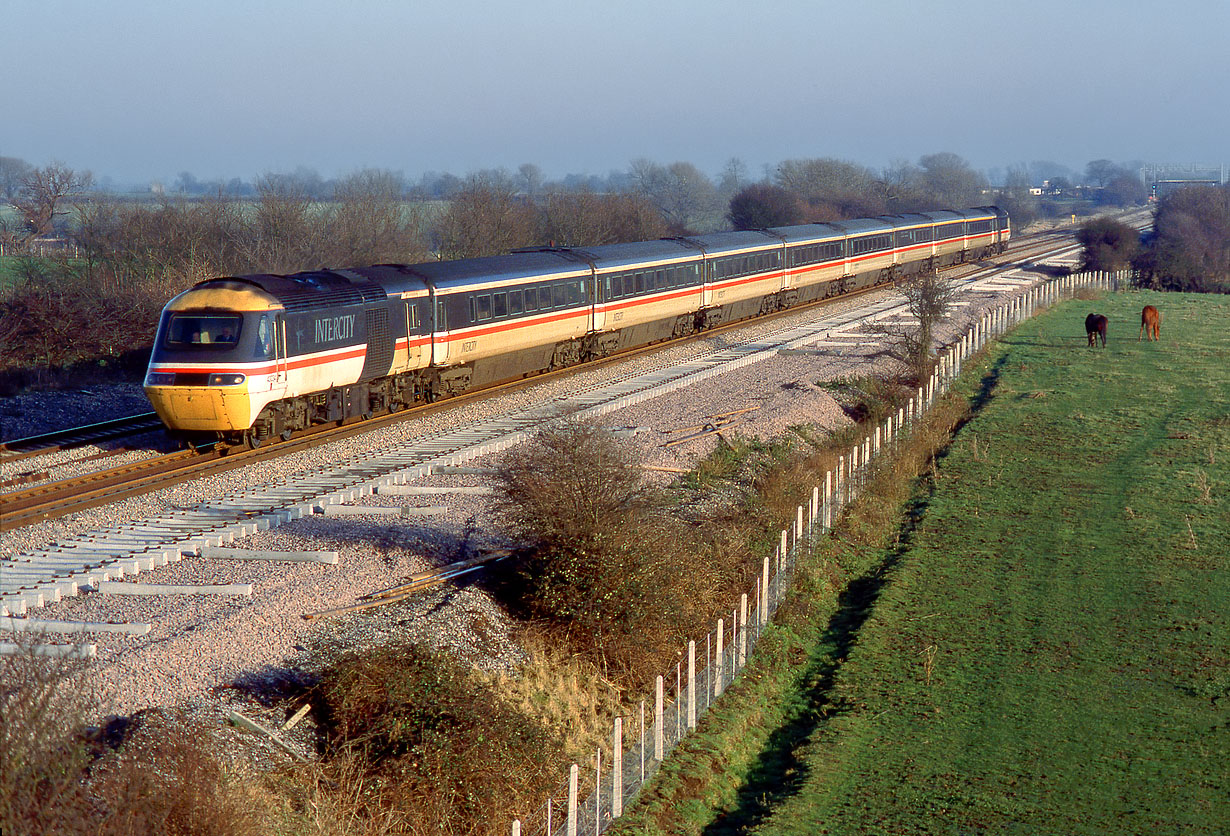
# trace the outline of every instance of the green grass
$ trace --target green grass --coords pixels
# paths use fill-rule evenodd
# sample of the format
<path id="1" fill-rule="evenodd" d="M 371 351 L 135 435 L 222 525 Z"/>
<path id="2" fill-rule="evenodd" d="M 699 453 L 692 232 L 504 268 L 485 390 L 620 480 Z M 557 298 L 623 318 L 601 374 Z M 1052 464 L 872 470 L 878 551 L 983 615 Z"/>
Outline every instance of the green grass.
<path id="1" fill-rule="evenodd" d="M 741 706 L 725 706 L 682 756 L 690 769 L 669 767 L 627 832 L 892 833 L 1224 833 L 1230 817 L 1230 325 L 1230 298 L 1204 295 L 1125 294 L 1066 304 L 1024 325 L 993 348 L 971 394 L 972 412 L 906 510 L 895 546 L 845 556 L 870 568 L 836 567 L 855 579 L 834 607 L 818 600 L 774 631 L 768 661 L 758 660 Z M 1140 307 L 1149 302 L 1163 310 L 1162 343 L 1136 343 Z M 1091 309 L 1111 320 L 1108 348 L 1087 350 L 1082 325 Z"/>

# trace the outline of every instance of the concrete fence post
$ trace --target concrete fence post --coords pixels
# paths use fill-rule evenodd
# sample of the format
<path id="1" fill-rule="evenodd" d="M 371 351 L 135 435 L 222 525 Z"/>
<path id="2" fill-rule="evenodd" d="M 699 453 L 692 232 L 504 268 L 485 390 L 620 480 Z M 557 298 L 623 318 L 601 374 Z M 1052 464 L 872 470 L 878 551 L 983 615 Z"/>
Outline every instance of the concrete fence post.
<path id="1" fill-rule="evenodd" d="M 769 558 L 765 557 L 763 561 L 762 572 L 762 595 L 760 607 L 760 623 L 762 627 L 768 624 L 769 603 L 770 599 L 769 591 L 770 573 L 770 565 Z"/>
<path id="2" fill-rule="evenodd" d="M 655 717 L 654 740 L 654 759 L 659 762 L 663 761 L 664 753 L 664 683 L 662 675 L 657 675 L 655 689 Z"/>
<path id="3" fill-rule="evenodd" d="M 514 819 L 512 826 L 512 836 L 521 836 L 521 823 L 519 819 Z"/>
<path id="4" fill-rule="evenodd" d="M 601 832 L 601 788 L 602 756 L 601 749 L 599 746 L 596 751 L 595 772 L 595 793 L 594 791 L 595 803 L 594 832 L 597 833 Z"/>
<path id="5" fill-rule="evenodd" d="M 724 677 L 724 621 L 720 617 L 717 622 L 717 630 L 716 628 L 717 639 L 715 657 L 715 675 L 713 689 L 713 695 L 715 699 L 721 695 L 724 685 L 723 681 Z"/>
<path id="6" fill-rule="evenodd" d="M 748 604 L 748 597 L 746 593 L 742 593 L 740 602 L 739 621 L 738 654 L 738 667 L 741 668 L 746 664 L 747 644 L 747 626 Z"/>
<path id="7" fill-rule="evenodd" d="M 578 828 L 578 798 L 579 766 L 574 763 L 570 769 L 566 830 L 567 836 L 577 836 Z"/>
<path id="8" fill-rule="evenodd" d="M 786 529 L 782 529 L 780 533 L 780 548 L 781 552 L 784 556 L 789 554 L 788 547 L 788 535 Z"/>
<path id="9" fill-rule="evenodd" d="M 814 529 L 815 523 L 820 511 L 820 487 L 818 485 L 813 486 L 812 499 L 812 505 L 811 520 L 809 524 L 809 535 Z"/>
<path id="10" fill-rule="evenodd" d="M 838 466 L 835 479 L 835 493 L 838 513 L 844 506 L 844 487 L 845 457 L 839 455 Z"/>
<path id="11" fill-rule="evenodd" d="M 799 541 L 802 539 L 804 530 L 804 514 L 803 505 L 797 506 L 795 528 L 795 546 L 797 551 Z"/>
<path id="12" fill-rule="evenodd" d="M 640 782 L 643 784 L 646 778 L 645 761 L 646 744 L 645 723 L 645 700 L 641 699 L 639 709 L 639 732 Z"/>
<path id="13" fill-rule="evenodd" d="M 622 723 L 622 717 L 616 717 L 614 727 L 613 750 L 612 806 L 612 818 L 619 818 L 622 814 L 623 776 Z"/>
<path id="14" fill-rule="evenodd" d="M 833 486 L 833 471 L 827 470 L 825 474 L 825 480 L 823 506 L 823 515 L 822 522 L 823 530 L 827 533 L 832 528 L 832 508 Z"/>
<path id="15" fill-rule="evenodd" d="M 697 721 L 696 692 L 696 644 L 695 640 L 690 640 L 688 648 L 688 662 L 687 691 L 688 696 L 687 719 L 687 726 L 689 730 L 695 729 Z"/>

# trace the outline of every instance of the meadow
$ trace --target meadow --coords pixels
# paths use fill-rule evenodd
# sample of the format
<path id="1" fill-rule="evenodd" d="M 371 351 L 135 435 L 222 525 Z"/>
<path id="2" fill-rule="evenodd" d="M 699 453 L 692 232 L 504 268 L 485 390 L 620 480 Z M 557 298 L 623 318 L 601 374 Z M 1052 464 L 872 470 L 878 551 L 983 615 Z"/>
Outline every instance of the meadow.
<path id="1" fill-rule="evenodd" d="M 802 583 L 800 595 L 744 687 L 649 791 L 624 832 L 809 834 L 902 833 L 1223 833 L 1230 818 L 1230 324 L 1230 298 L 1211 295 L 1126 293 L 1064 303 L 1010 332 L 967 374 L 949 406 L 965 413 L 875 547 L 858 537 L 860 508 L 806 569 L 813 578 L 842 576 L 838 584 Z M 1111 323 L 1107 349 L 1086 348 L 1082 322 L 1089 311 L 1107 314 Z M 1163 310 L 1161 343 L 1137 342 L 1140 308 L 1148 302 Z"/>

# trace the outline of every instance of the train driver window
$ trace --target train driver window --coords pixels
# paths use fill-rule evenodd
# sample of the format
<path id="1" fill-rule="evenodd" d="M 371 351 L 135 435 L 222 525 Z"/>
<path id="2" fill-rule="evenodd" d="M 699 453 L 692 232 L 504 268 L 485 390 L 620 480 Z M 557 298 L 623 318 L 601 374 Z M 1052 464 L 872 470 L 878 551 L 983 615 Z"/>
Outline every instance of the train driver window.
<path id="1" fill-rule="evenodd" d="M 257 335 L 256 358 L 272 358 L 273 354 L 273 326 L 269 315 L 262 315 L 257 325 Z"/>

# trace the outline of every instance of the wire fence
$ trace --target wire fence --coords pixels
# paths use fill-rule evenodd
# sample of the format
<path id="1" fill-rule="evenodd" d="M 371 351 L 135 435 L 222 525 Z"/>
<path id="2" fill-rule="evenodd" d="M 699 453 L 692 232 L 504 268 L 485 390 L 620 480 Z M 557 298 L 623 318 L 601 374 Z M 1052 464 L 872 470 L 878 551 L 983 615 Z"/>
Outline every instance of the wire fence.
<path id="1" fill-rule="evenodd" d="M 953 345 L 940 354 L 931 377 L 898 412 L 870 430 L 861 441 L 839 457 L 837 468 L 824 473 L 823 483 L 813 486 L 807 504 L 797 506 L 795 517 L 781 531 L 774 555 L 764 558 L 759 575 L 706 636 L 690 641 L 679 664 L 656 677 L 655 693 L 641 700 L 635 712 L 615 718 L 609 746 L 600 747 L 589 765 L 571 764 L 567 783 L 526 821 L 512 820 L 513 836 L 597 836 L 619 817 L 672 751 L 691 731 L 743 670 L 757 643 L 789 589 L 800 557 L 827 535 L 845 508 L 859 497 L 878 458 L 894 450 L 961 372 L 964 361 L 981 350 L 988 342 L 1038 312 L 1084 289 L 1116 291 L 1126 286 L 1130 273 L 1085 272 L 1043 282 L 984 314 Z"/>

